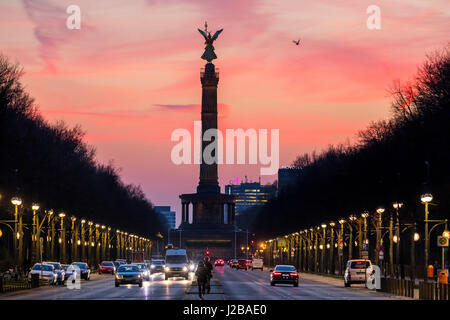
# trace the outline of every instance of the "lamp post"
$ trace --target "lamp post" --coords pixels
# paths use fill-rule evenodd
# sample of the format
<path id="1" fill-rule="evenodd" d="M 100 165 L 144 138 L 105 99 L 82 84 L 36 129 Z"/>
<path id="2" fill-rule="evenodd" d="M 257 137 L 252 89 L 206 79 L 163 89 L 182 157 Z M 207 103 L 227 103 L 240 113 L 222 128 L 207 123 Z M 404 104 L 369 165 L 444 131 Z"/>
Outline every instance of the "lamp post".
<path id="1" fill-rule="evenodd" d="M 445 249 L 443 245 L 441 249 L 442 251 L 442 259 L 441 270 L 442 272 L 445 268 Z M 447 228 L 447 221 L 445 224 L 445 229 L 442 234 L 442 237 L 447 239 L 447 242 L 450 237 L 450 233 Z"/>
<path id="2" fill-rule="evenodd" d="M 415 258 L 415 242 L 419 241 L 420 237 L 418 233 L 416 231 L 416 223 L 413 224 L 413 229 L 411 243 L 411 279 L 413 282 L 414 283 L 416 273 Z"/>
<path id="3" fill-rule="evenodd" d="M 40 252 L 39 247 L 40 240 L 37 234 L 37 230 L 39 226 L 39 217 L 37 214 L 37 210 L 39 210 L 39 205 L 34 203 L 33 202 L 32 208 L 33 214 L 33 218 L 32 239 L 32 261 L 34 264 L 37 260 L 37 256 Z"/>
<path id="4" fill-rule="evenodd" d="M 335 223 L 333 222 L 331 222 L 329 223 L 330 227 L 330 242 L 329 261 L 329 273 L 335 274 L 334 273 L 334 233 L 334 229 Z"/>
<path id="5" fill-rule="evenodd" d="M 94 265 L 97 266 L 101 262 L 99 261 L 100 255 L 100 226 L 101 225 L 97 224 L 95 226 L 95 254 Z"/>
<path id="6" fill-rule="evenodd" d="M 107 255 L 106 257 L 109 261 L 111 258 L 111 248 L 112 244 L 111 243 L 110 233 L 111 229 L 109 226 L 107 229 L 106 241 L 107 247 Z"/>
<path id="7" fill-rule="evenodd" d="M 421 202 L 424 204 L 425 208 L 425 272 L 426 270 L 429 262 L 429 244 L 428 225 L 429 205 L 429 203 L 433 200 L 433 196 L 432 195 L 428 193 L 429 194 L 423 194 L 421 197 Z"/>
<path id="8" fill-rule="evenodd" d="M 339 222 L 340 226 L 340 230 L 338 234 L 338 261 L 339 275 L 342 275 L 343 271 L 343 259 L 344 239 L 344 225 L 345 221 L 344 219 L 340 219 Z"/>
<path id="9" fill-rule="evenodd" d="M 103 225 L 101 227 L 101 235 L 102 243 L 101 247 L 102 247 L 101 251 L 102 253 L 100 261 L 101 260 L 105 260 L 106 254 L 106 227 L 107 226 Z"/>
<path id="10" fill-rule="evenodd" d="M 389 261 L 390 276 L 392 277 L 394 274 L 393 254 L 393 216 L 391 213 L 389 223 Z"/>
<path id="11" fill-rule="evenodd" d="M 71 260 L 72 262 L 77 260 L 78 243 L 77 242 L 77 230 L 75 229 L 75 225 L 76 217 L 72 216 L 71 219 Z"/>
<path id="12" fill-rule="evenodd" d="M 395 234 L 397 238 L 396 247 L 396 256 L 395 261 L 396 269 L 395 267 L 397 277 L 401 276 L 400 275 L 399 269 L 400 257 L 400 229 L 399 214 L 399 210 L 403 205 L 403 203 L 399 203 L 397 202 L 393 204 L 396 214 L 396 221 Z"/>
<path id="13" fill-rule="evenodd" d="M 22 202 L 21 198 L 17 197 L 12 197 L 11 202 L 14 206 L 15 207 L 14 214 L 14 235 L 13 240 L 14 246 L 13 244 L 14 249 L 14 253 L 16 268 L 18 268 L 20 263 L 18 262 L 22 259 L 20 257 L 21 253 L 21 252 L 18 253 L 18 243 L 17 243 L 20 236 L 19 232 L 18 231 L 18 208 L 22 203 Z M 20 252 L 22 250 L 20 249 L 19 249 Z"/>
<path id="14" fill-rule="evenodd" d="M 351 222 L 353 222 L 358 219 L 353 215 L 352 214 L 349 218 L 349 254 L 349 259 L 350 261 L 353 257 L 352 252 L 353 254 L 353 228 Z"/>
<path id="15" fill-rule="evenodd" d="M 322 232 L 321 247 L 322 247 L 321 252 L 321 273 L 324 273 L 325 266 L 324 263 L 325 249 L 326 231 L 327 224 L 323 224 L 321 225 L 322 229 L 323 233 Z"/>
<path id="16" fill-rule="evenodd" d="M 379 265 L 380 261 L 379 256 L 380 258 L 381 245 L 382 245 L 381 241 L 382 223 L 382 215 L 385 211 L 385 209 L 380 207 L 376 211 L 378 215 L 377 217 L 376 232 L 376 240 L 375 257 L 375 261 L 376 265 Z"/>
<path id="17" fill-rule="evenodd" d="M 65 229 L 64 220 L 65 214 L 66 213 L 62 212 L 59 214 L 60 220 L 60 234 L 61 236 L 59 240 L 60 241 L 61 257 L 61 261 L 64 263 L 66 263 L 66 248 Z"/>
<path id="18" fill-rule="evenodd" d="M 92 256 L 92 248 L 94 244 L 93 239 L 93 232 L 92 227 L 93 223 L 94 222 L 90 221 L 88 223 L 88 240 L 89 238 L 88 246 L 88 250 L 87 254 L 88 254 L 87 258 L 88 264 L 92 266 L 93 261 Z"/>
<path id="19" fill-rule="evenodd" d="M 360 241 L 360 250 L 364 250 L 367 254 L 367 259 L 368 259 L 369 241 L 368 243 L 367 232 L 367 218 L 369 215 L 370 214 L 366 211 L 361 214 L 361 216 L 363 220 L 363 239 L 361 243 Z"/>
<path id="20" fill-rule="evenodd" d="M 53 231 L 54 227 L 53 222 L 53 210 L 49 210 L 48 212 L 47 231 L 46 254 L 46 258 L 49 260 L 53 260 L 53 249 L 54 251 L 53 239 L 52 237 L 54 236 Z"/>
<path id="21" fill-rule="evenodd" d="M 82 218 L 80 227 L 81 229 L 80 235 L 81 255 L 81 261 L 86 261 L 85 250 L 86 252 L 86 245 L 85 230 L 85 226 L 86 220 Z"/>

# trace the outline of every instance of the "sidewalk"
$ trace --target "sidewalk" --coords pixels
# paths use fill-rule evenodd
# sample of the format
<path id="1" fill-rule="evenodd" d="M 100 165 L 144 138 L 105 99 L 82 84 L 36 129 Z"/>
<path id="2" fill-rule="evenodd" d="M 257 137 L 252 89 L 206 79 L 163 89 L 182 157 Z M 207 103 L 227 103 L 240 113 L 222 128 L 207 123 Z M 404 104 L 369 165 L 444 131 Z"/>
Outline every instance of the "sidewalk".
<path id="1" fill-rule="evenodd" d="M 300 274 L 300 282 L 302 278 L 320 282 L 325 283 L 330 285 L 334 285 L 340 287 L 344 287 L 343 276 L 333 275 L 322 275 L 302 272 L 298 274 Z M 419 294 L 419 289 L 414 288 L 414 299 L 409 297 L 399 296 L 384 292 L 379 292 L 381 291 L 376 292 L 376 294 L 392 297 L 390 296 L 394 296 L 399 299 L 404 300 L 418 300 Z M 364 283 L 358 286 L 364 287 Z"/>

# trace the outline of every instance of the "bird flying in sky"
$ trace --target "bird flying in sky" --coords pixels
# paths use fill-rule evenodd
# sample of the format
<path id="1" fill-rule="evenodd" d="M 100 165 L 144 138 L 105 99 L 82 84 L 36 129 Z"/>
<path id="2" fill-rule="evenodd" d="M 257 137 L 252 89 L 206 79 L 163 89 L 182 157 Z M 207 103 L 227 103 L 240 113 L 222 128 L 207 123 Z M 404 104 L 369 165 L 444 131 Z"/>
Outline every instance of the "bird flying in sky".
<path id="1" fill-rule="evenodd" d="M 298 41 L 294 40 L 293 39 L 293 43 L 294 43 L 298 46 L 300 43 L 300 39 L 296 40 Z"/>

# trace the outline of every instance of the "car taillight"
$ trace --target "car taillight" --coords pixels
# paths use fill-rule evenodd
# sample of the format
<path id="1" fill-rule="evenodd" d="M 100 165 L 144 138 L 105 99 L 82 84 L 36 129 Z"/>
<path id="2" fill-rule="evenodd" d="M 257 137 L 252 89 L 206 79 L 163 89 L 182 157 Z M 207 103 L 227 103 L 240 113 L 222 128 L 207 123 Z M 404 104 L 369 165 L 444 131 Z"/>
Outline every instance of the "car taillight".
<path id="1" fill-rule="evenodd" d="M 281 272 L 273 272 L 273 275 L 281 275 Z"/>
<path id="2" fill-rule="evenodd" d="M 297 276 L 299 275 L 295 272 L 291 272 L 290 275 L 291 276 Z"/>

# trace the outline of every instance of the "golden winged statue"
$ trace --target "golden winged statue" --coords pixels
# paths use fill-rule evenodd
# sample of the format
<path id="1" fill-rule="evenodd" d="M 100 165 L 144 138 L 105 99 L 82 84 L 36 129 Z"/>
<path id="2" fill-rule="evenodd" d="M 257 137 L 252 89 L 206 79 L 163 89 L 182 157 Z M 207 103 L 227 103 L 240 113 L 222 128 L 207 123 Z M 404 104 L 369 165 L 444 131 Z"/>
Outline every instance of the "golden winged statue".
<path id="1" fill-rule="evenodd" d="M 207 24 L 205 21 L 205 30 L 198 29 L 198 31 L 202 34 L 205 39 L 205 43 L 206 47 L 205 46 L 205 51 L 201 57 L 201 59 L 203 59 L 209 62 L 217 58 L 216 54 L 214 52 L 213 42 L 217 39 L 219 35 L 223 30 L 224 29 L 221 29 L 215 32 L 213 36 L 211 36 L 211 34 L 207 29 Z"/>

